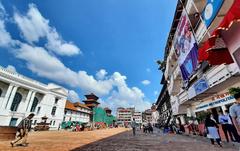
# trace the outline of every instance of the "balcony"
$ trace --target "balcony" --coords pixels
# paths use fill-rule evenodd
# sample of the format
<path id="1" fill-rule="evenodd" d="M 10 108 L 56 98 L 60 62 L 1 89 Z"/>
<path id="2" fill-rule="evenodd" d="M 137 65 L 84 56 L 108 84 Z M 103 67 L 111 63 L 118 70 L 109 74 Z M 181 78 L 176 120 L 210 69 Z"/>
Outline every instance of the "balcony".
<path id="1" fill-rule="evenodd" d="M 213 86 L 218 84 L 224 81 L 230 77 L 234 74 L 236 73 L 238 67 L 237 66 L 234 62 L 233 64 L 227 65 L 222 64 L 222 65 L 214 67 L 207 72 L 206 75 L 206 79 L 208 80 L 209 86 L 209 87 L 213 87 Z"/>

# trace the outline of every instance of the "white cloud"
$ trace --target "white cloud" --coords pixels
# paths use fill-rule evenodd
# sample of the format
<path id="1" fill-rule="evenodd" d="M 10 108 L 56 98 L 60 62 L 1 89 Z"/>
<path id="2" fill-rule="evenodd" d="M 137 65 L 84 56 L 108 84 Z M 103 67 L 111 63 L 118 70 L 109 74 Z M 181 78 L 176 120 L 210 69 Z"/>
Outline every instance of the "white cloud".
<path id="1" fill-rule="evenodd" d="M 138 110 L 142 111 L 146 109 L 151 107 L 151 103 L 146 99 L 144 94 L 139 88 L 135 87 L 129 87 L 126 82 L 127 77 L 118 72 L 113 73 L 112 75 L 108 75 L 107 71 L 104 69 L 99 70 L 96 75 L 96 77 L 90 75 L 85 71 L 74 71 L 63 64 L 60 59 L 48 50 L 50 46 L 54 43 L 59 43 L 56 47 L 70 47 L 76 45 L 71 45 L 71 43 L 67 43 L 62 40 L 54 28 L 49 26 L 48 23 L 49 21 L 42 17 L 34 4 L 29 6 L 29 10 L 26 16 L 21 15 L 17 12 L 15 12 L 14 17 L 17 24 L 27 42 L 27 43 L 18 41 L 11 38 L 11 36 L 6 30 L 4 26 L 0 26 L 1 41 L 2 35 L 1 30 L 4 33 L 8 40 L 2 40 L 6 43 L 0 44 L 1 48 L 7 46 L 13 53 L 15 57 L 19 59 L 24 60 L 28 69 L 35 73 L 39 76 L 67 85 L 74 88 L 80 88 L 84 93 L 88 93 L 92 92 L 99 96 L 103 96 L 107 99 L 103 101 L 100 99 L 102 105 L 110 107 L 112 109 L 119 107 L 129 107 L 134 106 Z M 47 49 L 43 47 L 39 47 L 35 42 L 39 41 L 40 37 L 47 37 Z M 73 101 L 80 97 L 78 95 L 74 90 L 69 91 L 69 96 Z M 57 49 L 55 50 L 50 50 L 58 54 L 62 53 Z M 4 20 L 0 17 L 0 23 L 2 22 L 4 24 Z M 68 55 L 72 55 L 75 53 L 68 53 Z M 30 35 L 31 32 L 36 35 Z M 67 53 L 65 50 L 62 54 Z M 14 47 L 11 43 L 15 43 Z"/>
<path id="2" fill-rule="evenodd" d="M 15 67 L 11 65 L 9 65 L 5 68 L 8 70 L 12 72 L 17 72 Z"/>
<path id="3" fill-rule="evenodd" d="M 150 70 L 152 69 L 148 68 L 145 70 L 149 73 L 152 71 Z"/>
<path id="4" fill-rule="evenodd" d="M 40 76 L 43 77 L 56 81 L 63 84 L 69 85 L 72 87 L 80 87 L 85 93 L 93 92 L 100 96 L 108 94 L 109 92 L 112 88 L 111 80 L 101 80 L 97 81 L 93 76 L 89 75 L 84 71 L 80 71 L 76 72 L 71 70 L 71 69 L 66 67 L 59 59 L 54 56 L 50 55 L 44 48 L 40 47 L 34 47 L 27 44 L 25 44 L 21 43 L 20 48 L 14 51 L 14 53 L 17 58 L 25 60 L 27 64 L 28 69 Z"/>
<path id="5" fill-rule="evenodd" d="M 68 99 L 73 102 L 80 102 L 80 98 L 78 94 L 73 90 L 70 90 L 68 94 Z"/>
<path id="6" fill-rule="evenodd" d="M 96 74 L 97 79 L 101 80 L 105 79 L 107 74 L 108 74 L 105 69 L 100 69 Z"/>
<path id="7" fill-rule="evenodd" d="M 70 56 L 79 54 L 81 52 L 79 48 L 71 42 L 67 42 L 63 40 L 54 27 L 49 26 L 49 20 L 45 19 L 34 4 L 29 4 L 29 9 L 26 15 L 25 16 L 20 14 L 19 12 L 15 11 L 14 15 L 14 19 L 20 30 L 22 34 L 22 35 L 26 41 L 32 44 L 34 42 L 38 42 L 40 38 L 45 38 L 47 39 L 46 48 L 59 55 L 63 55 Z"/>
<path id="8" fill-rule="evenodd" d="M 148 80 L 143 80 L 141 83 L 144 85 L 149 85 L 151 82 Z"/>
<path id="9" fill-rule="evenodd" d="M 135 87 L 129 88 L 126 82 L 127 77 L 122 75 L 118 72 L 115 72 L 112 76 L 112 78 L 114 86 L 116 86 L 116 90 L 113 90 L 110 96 L 106 99 L 105 103 L 108 104 L 115 112 L 117 107 L 134 107 L 138 110 L 142 111 L 150 107 L 151 107 L 151 103 L 147 100 L 145 100 L 145 96 L 144 94 L 139 88 Z"/>
<path id="10" fill-rule="evenodd" d="M 5 19 L 6 13 L 4 8 L 0 0 L 0 46 L 3 47 L 7 47 L 11 42 L 11 38 L 10 33 L 6 31 L 5 24 Z"/>

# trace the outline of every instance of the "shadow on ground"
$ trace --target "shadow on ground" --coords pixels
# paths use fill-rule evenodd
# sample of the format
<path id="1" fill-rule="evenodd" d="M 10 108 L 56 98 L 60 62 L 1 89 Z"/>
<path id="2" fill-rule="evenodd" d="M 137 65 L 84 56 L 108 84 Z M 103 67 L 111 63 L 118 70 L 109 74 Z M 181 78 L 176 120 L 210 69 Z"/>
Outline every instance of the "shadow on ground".
<path id="1" fill-rule="evenodd" d="M 161 151 L 196 151 L 200 151 L 204 150 L 211 151 L 237 151 L 239 150 L 235 147 L 231 146 L 225 146 L 222 148 L 216 145 L 211 145 L 209 141 L 207 140 L 203 141 L 196 138 L 192 138 L 187 136 L 170 134 L 165 135 L 159 132 L 156 132 L 152 134 L 147 134 L 140 132 L 142 131 L 137 131 L 137 135 L 135 136 L 132 135 L 132 131 L 128 131 L 106 138 L 102 139 L 92 143 L 79 147 L 73 149 L 70 151 Z"/>
<path id="2" fill-rule="evenodd" d="M 124 139 L 128 139 L 134 136 L 130 136 L 130 133 L 132 132 L 126 131 L 121 133 L 105 138 L 101 139 L 92 143 L 81 146 L 71 150 L 72 151 L 94 151 L 111 150 L 115 150 L 120 144 L 121 146 L 121 139 L 124 140 Z"/>

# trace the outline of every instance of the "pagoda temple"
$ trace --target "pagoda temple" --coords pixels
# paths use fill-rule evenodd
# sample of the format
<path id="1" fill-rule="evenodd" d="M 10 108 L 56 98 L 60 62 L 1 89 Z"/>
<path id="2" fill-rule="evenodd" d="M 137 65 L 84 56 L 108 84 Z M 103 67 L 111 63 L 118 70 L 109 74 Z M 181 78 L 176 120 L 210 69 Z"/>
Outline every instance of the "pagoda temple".
<path id="1" fill-rule="evenodd" d="M 96 100 L 100 99 L 94 94 L 92 93 L 84 96 L 87 98 L 87 99 L 83 101 L 86 105 L 88 107 L 92 110 L 93 108 L 98 106 L 100 103 Z"/>

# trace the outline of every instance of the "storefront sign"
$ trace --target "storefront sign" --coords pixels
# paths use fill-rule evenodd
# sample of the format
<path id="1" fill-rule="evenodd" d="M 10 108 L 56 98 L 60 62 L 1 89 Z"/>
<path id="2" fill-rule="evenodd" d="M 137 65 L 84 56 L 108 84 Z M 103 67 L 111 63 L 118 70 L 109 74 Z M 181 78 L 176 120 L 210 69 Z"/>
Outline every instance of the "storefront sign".
<path id="1" fill-rule="evenodd" d="M 235 102 L 235 100 L 233 96 L 227 96 L 227 97 L 220 99 L 210 102 L 209 102 L 205 104 L 203 104 L 196 106 L 196 111 L 194 112 L 196 112 L 209 109 L 212 108 L 220 106 L 231 103 Z"/>
<path id="2" fill-rule="evenodd" d="M 219 11 L 222 5 L 224 0 L 208 0 L 204 10 L 202 13 L 202 17 L 205 22 L 207 28 L 209 27 Z"/>
<path id="3" fill-rule="evenodd" d="M 175 52 L 178 58 L 178 64 L 179 64 L 182 75 L 184 81 L 187 81 L 190 77 L 197 66 L 198 48 L 195 38 L 192 31 L 191 32 L 191 27 L 190 22 L 188 18 L 187 13 L 184 11 L 183 10 L 181 20 L 178 25 L 177 30 L 175 34 L 174 44 Z"/>
<path id="4" fill-rule="evenodd" d="M 196 95 L 197 95 L 205 91 L 209 88 L 208 84 L 205 78 L 201 78 L 201 79 L 197 81 L 194 85 L 194 87 Z"/>

